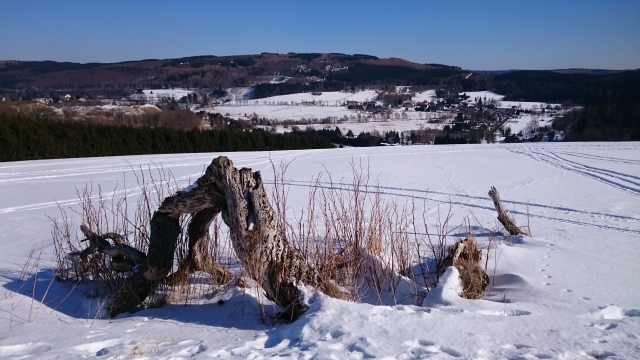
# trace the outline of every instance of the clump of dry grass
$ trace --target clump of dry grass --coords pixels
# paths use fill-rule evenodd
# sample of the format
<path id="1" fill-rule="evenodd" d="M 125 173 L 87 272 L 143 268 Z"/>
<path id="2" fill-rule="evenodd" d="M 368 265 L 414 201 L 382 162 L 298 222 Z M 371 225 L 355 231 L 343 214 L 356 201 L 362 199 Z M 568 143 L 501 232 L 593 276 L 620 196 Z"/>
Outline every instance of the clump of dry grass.
<path id="1" fill-rule="evenodd" d="M 143 344 L 145 343 L 140 343 L 131 348 L 130 353 L 131 355 L 142 356 L 147 356 L 152 354 L 156 352 L 158 352 L 158 351 L 157 347 L 155 350 L 147 347 Z"/>
<path id="2" fill-rule="evenodd" d="M 463 289 L 459 296 L 469 299 L 480 299 L 484 297 L 485 290 L 489 284 L 490 279 L 483 268 L 479 265 L 482 259 L 482 251 L 478 247 L 474 234 L 468 233 L 464 240 L 460 239 L 455 243 L 449 247 L 448 254 L 441 266 L 440 272 L 443 273 L 448 266 L 455 266 L 458 270 Z"/>

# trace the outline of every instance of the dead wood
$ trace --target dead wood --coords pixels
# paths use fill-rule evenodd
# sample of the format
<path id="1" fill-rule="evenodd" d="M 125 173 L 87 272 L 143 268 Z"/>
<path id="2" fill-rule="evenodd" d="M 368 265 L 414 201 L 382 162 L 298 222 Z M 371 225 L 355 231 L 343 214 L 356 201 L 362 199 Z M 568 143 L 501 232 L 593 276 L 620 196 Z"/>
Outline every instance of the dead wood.
<path id="1" fill-rule="evenodd" d="M 192 218 L 188 226 L 188 232 L 189 246 L 187 256 L 179 263 L 177 271 L 170 275 L 167 279 L 168 284 L 178 284 L 185 283 L 189 275 L 197 271 L 207 272 L 211 278 L 211 283 L 218 285 L 227 283 L 234 277 L 230 272 L 215 261 L 209 254 L 209 228 L 212 221 L 220 210 L 215 208 L 209 208 L 197 212 Z"/>
<path id="2" fill-rule="evenodd" d="M 88 256 L 96 253 L 96 252 L 107 255 L 111 257 L 111 261 L 110 265 L 111 269 L 117 272 L 124 272 L 132 270 L 135 266 L 143 263 L 146 259 L 146 255 L 142 252 L 126 244 L 120 235 L 113 233 L 108 233 L 100 235 L 93 232 L 84 224 L 80 227 L 86 239 L 82 241 L 89 241 L 89 246 L 81 252 L 76 252 L 69 255 L 79 256 L 81 260 L 82 266 L 85 271 L 89 266 Z M 112 239 L 116 245 L 111 245 L 107 238 Z"/>
<path id="3" fill-rule="evenodd" d="M 495 208 L 498 213 L 498 219 L 500 222 L 509 233 L 511 235 L 525 234 L 526 233 L 516 226 L 515 222 L 509 215 L 502 205 L 498 191 L 495 187 L 492 186 L 488 194 L 492 200 Z"/>
<path id="4" fill-rule="evenodd" d="M 236 254 L 249 275 L 262 287 L 268 297 L 282 307 L 289 318 L 294 320 L 307 310 L 299 286 L 308 285 L 335 297 L 341 297 L 341 293 L 335 285 L 321 278 L 318 271 L 308 263 L 301 253 L 286 240 L 284 233 L 278 225 L 276 215 L 269 202 L 259 173 L 246 168 L 237 170 L 227 157 L 217 157 L 209 166 L 190 191 L 180 191 L 164 200 L 152 217 L 150 238 L 147 259 L 133 274 L 126 279 L 125 283 L 116 293 L 109 307 L 110 315 L 114 316 L 122 312 L 136 310 L 142 302 L 165 278 L 171 268 L 177 241 L 180 231 L 179 218 L 181 214 L 190 213 L 201 218 L 190 226 L 190 242 L 194 240 L 193 255 L 183 267 L 198 266 L 199 241 L 203 236 L 203 229 L 219 211 L 223 220 L 229 228 L 230 238 Z M 215 265 L 207 260 L 199 265 L 216 273 Z"/>

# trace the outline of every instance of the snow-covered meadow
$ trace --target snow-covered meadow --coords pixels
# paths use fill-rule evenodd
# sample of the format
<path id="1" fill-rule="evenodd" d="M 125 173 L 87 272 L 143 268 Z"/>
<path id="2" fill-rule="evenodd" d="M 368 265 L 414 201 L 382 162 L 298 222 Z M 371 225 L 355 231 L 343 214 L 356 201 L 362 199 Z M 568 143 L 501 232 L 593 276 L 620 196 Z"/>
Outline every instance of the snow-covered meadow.
<path id="1" fill-rule="evenodd" d="M 218 113 L 236 119 L 247 119 L 255 116 L 269 121 L 271 125 L 262 127 L 273 128 L 279 133 L 291 131 L 291 124 L 282 125 L 286 122 L 298 122 L 298 126 L 308 127 L 318 130 L 325 128 L 334 129 L 337 125 L 344 134 L 350 130 L 356 135 L 363 132 L 412 131 L 410 130 L 431 129 L 442 130 L 446 124 L 451 124 L 457 112 L 453 111 L 420 112 L 413 109 L 397 108 L 391 109 L 389 113 L 375 113 L 347 108 L 345 104 L 349 101 L 367 102 L 376 100 L 379 91 L 371 90 L 352 92 L 323 92 L 317 95 L 310 93 L 301 93 L 269 97 L 260 99 L 246 99 L 249 88 L 232 88 L 227 90 L 233 100 L 222 105 L 198 108 L 197 111 L 203 110 L 212 113 Z M 540 102 L 525 102 L 503 101 L 504 96 L 489 91 L 465 92 L 469 97 L 465 102 L 470 106 L 476 106 L 476 98 L 486 103 L 494 101 L 499 107 L 510 108 L 514 106 L 523 110 L 541 110 L 549 105 L 553 107 L 560 104 L 548 104 Z M 416 102 L 442 100 L 437 98 L 435 90 L 411 93 L 411 87 L 396 87 L 397 94 L 413 94 L 412 99 Z M 519 118 L 514 118 L 504 126 L 509 126 L 514 134 L 523 131 L 534 115 L 523 115 Z M 549 124 L 553 117 L 552 115 L 536 114 L 541 126 Z"/>
<path id="2" fill-rule="evenodd" d="M 496 214 L 487 192 L 492 185 L 499 189 L 504 204 L 520 224 L 530 222 L 533 237 L 502 237 L 487 266 L 492 280 L 484 300 L 464 300 L 457 295 L 460 289 L 455 268 L 448 269 L 439 286 L 431 291 L 420 306 L 357 304 L 314 294 L 309 312 L 292 324 L 262 324 L 254 289 L 233 288 L 190 304 L 171 304 L 109 319 L 94 318 L 91 303 L 69 286 L 51 281 L 55 262 L 48 216 L 57 216 L 57 206 L 78 207 L 76 191 L 87 183 L 106 192 L 136 186 L 132 169 L 154 162 L 173 174 L 181 187 L 189 185 L 218 154 L 157 155 L 0 163 L 0 284 L 5 290 L 0 302 L 0 358 L 68 359 L 73 358 L 129 359 L 232 358 L 405 359 L 424 358 L 532 359 L 541 358 L 580 359 L 604 358 L 635 359 L 640 355 L 640 143 L 550 143 L 542 144 L 378 147 L 303 151 L 227 153 L 236 166 L 261 170 L 266 182 L 273 178 L 270 161 L 288 162 L 289 204 L 294 211 L 304 208 L 312 178 L 328 170 L 335 181 L 350 182 L 353 164 L 365 164 L 386 198 L 424 204 L 427 223 L 434 225 L 443 209 L 453 204 L 452 226 L 474 216 L 473 230 L 480 245 L 485 246 L 496 224 Z M 37 268 L 25 272 L 23 268 L 34 246 L 41 251 Z"/>

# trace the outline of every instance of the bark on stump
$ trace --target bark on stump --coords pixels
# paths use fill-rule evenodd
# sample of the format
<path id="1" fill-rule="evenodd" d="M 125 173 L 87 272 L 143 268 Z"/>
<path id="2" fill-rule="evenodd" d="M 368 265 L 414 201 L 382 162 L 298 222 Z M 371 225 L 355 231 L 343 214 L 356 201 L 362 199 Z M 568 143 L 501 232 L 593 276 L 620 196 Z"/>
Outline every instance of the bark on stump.
<path id="1" fill-rule="evenodd" d="M 190 213 L 201 218 L 188 230 L 194 234 L 189 240 L 199 239 L 213 217 L 220 211 L 223 220 L 229 228 L 231 242 L 238 257 L 249 275 L 261 285 L 267 297 L 284 309 L 290 320 L 294 320 L 307 310 L 298 286 L 302 284 L 311 286 L 334 297 L 341 297 L 340 291 L 330 282 L 325 280 L 286 239 L 283 232 L 278 226 L 276 215 L 270 204 L 259 173 L 246 168 L 237 170 L 227 157 L 217 157 L 209 166 L 190 191 L 180 191 L 164 200 L 151 219 L 151 230 L 147 260 L 125 282 L 115 295 L 109 307 L 110 316 L 114 316 L 122 312 L 136 310 L 144 300 L 165 278 L 171 268 L 177 240 L 180 230 L 178 219 L 181 214 Z M 199 240 L 195 240 L 193 263 L 197 263 L 196 249 Z"/>
<path id="2" fill-rule="evenodd" d="M 516 226 L 515 222 L 509 215 L 502 205 L 498 191 L 495 187 L 492 186 L 488 194 L 492 200 L 495 208 L 498 213 L 498 219 L 500 222 L 509 233 L 511 235 L 527 234 Z"/>
<path id="3" fill-rule="evenodd" d="M 229 271 L 217 263 L 209 254 L 209 228 L 211 223 L 220 210 L 215 208 L 209 208 L 197 212 L 192 218 L 188 226 L 188 230 L 187 234 L 189 239 L 187 256 L 179 262 L 177 271 L 167 277 L 167 283 L 171 285 L 185 283 L 190 275 L 197 271 L 207 272 L 211 277 L 212 284 L 224 284 L 230 281 L 233 276 Z"/>

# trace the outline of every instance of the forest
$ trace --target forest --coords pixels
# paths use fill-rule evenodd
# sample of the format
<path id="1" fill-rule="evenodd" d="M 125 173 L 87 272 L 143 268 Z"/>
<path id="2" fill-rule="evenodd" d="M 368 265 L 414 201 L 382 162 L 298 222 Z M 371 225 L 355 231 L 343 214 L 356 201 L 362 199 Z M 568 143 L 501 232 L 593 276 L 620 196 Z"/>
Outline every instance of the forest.
<path id="1" fill-rule="evenodd" d="M 265 131 L 217 130 L 181 130 L 164 127 L 134 127 L 118 125 L 90 124 L 36 119 L 0 114 L 0 161 L 11 161 L 45 159 L 128 155 L 205 152 L 285 150 L 334 147 L 328 137 L 316 132 L 297 132 L 285 134 L 273 134 Z"/>

